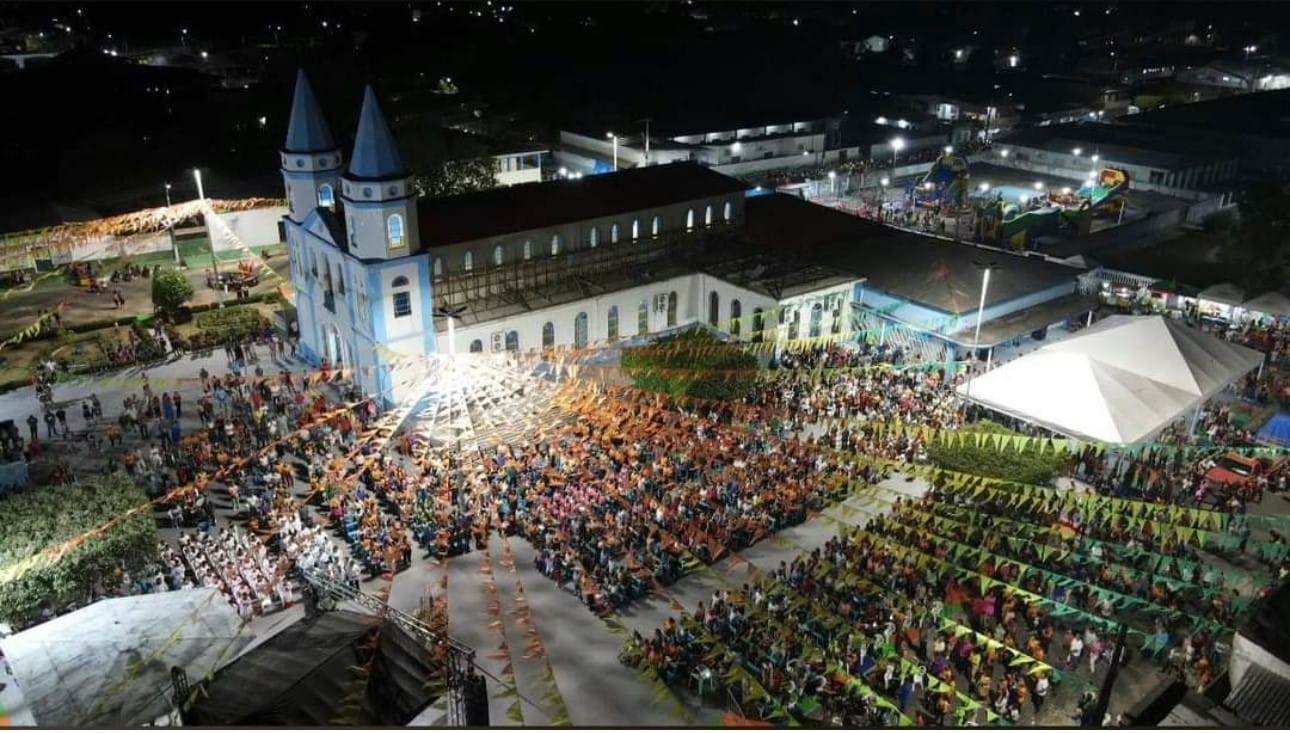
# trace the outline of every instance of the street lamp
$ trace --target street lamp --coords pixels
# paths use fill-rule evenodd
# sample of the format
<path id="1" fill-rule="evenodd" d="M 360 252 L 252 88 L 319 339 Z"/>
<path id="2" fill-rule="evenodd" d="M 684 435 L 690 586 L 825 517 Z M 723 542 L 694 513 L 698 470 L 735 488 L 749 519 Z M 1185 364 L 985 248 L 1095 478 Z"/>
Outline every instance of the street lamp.
<path id="1" fill-rule="evenodd" d="M 978 309 L 977 320 L 975 326 L 973 344 L 973 354 L 974 360 L 979 346 L 984 307 L 986 301 L 991 270 L 999 268 L 995 261 L 983 262 L 974 260 L 972 264 L 983 271 L 981 291 Z M 973 371 L 969 368 L 968 380 L 965 390 L 965 396 L 970 396 Z"/>
<path id="2" fill-rule="evenodd" d="M 1100 160 L 1100 156 L 1097 154 L 1093 154 L 1091 157 L 1091 162 L 1096 163 Z"/>
<path id="3" fill-rule="evenodd" d="M 172 205 L 171 196 L 170 192 L 172 187 L 170 183 L 166 182 L 164 186 L 165 197 L 167 210 L 166 215 L 167 228 L 171 241 L 174 260 L 177 265 L 180 261 L 180 255 L 174 235 L 173 226 L 172 213 L 171 209 Z"/>
<path id="4" fill-rule="evenodd" d="M 889 144 L 892 149 L 893 155 L 893 170 L 896 166 L 896 161 L 899 152 L 904 149 L 906 144 L 904 139 L 901 137 L 895 137 L 890 140 Z"/>
<path id="5" fill-rule="evenodd" d="M 983 193 L 989 191 L 991 186 L 988 182 L 982 182 L 979 186 L 979 191 Z"/>
<path id="6" fill-rule="evenodd" d="M 201 173 L 199 168 L 193 168 L 193 174 L 196 185 L 203 225 L 209 243 L 212 268 L 218 285 L 219 269 L 215 251 L 215 244 L 212 237 L 206 213 L 206 203 Z M 220 298 L 220 307 L 224 308 L 224 290 L 222 286 L 217 288 Z"/>
<path id="7" fill-rule="evenodd" d="M 953 153 L 954 149 L 952 145 L 947 145 L 943 148 L 944 154 L 948 155 Z"/>
<path id="8" fill-rule="evenodd" d="M 166 204 L 168 209 L 172 206 L 170 193 L 172 186 L 167 181 L 164 185 Z"/>
<path id="9" fill-rule="evenodd" d="M 830 182 L 831 196 L 835 202 L 837 198 L 836 182 L 837 176 L 836 171 L 830 170 L 827 175 Z"/>
<path id="10" fill-rule="evenodd" d="M 613 143 L 613 169 L 616 173 L 618 170 L 618 137 L 611 132 L 607 132 L 606 137 L 611 139 Z"/>
<path id="11" fill-rule="evenodd" d="M 882 223 L 883 215 L 883 211 L 885 204 L 885 189 L 890 183 L 890 179 L 884 176 L 880 180 L 880 195 L 878 203 L 878 222 Z"/>
<path id="12" fill-rule="evenodd" d="M 1076 157 L 1079 157 L 1082 153 L 1082 148 L 1078 147 L 1076 147 L 1072 150 L 1072 154 Z"/>
<path id="13" fill-rule="evenodd" d="M 185 28 L 181 28 L 181 45 L 187 49 L 187 40 L 188 30 Z"/>
<path id="14" fill-rule="evenodd" d="M 445 303 L 436 310 L 436 314 L 446 319 L 448 326 L 449 352 L 451 357 L 456 357 L 455 326 L 455 322 L 468 309 L 464 305 L 452 307 Z M 449 364 L 455 366 L 455 358 Z"/>
<path id="15" fill-rule="evenodd" d="M 1033 184 L 1033 188 L 1038 192 L 1043 190 L 1044 186 L 1042 182 L 1037 181 Z"/>

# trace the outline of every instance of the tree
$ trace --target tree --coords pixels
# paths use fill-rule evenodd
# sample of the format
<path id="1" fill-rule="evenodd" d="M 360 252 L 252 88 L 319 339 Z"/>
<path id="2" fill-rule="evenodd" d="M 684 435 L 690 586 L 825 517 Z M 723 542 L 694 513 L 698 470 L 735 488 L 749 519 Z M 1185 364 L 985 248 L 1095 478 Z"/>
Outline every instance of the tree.
<path id="1" fill-rule="evenodd" d="M 168 268 L 157 271 L 153 276 L 152 289 L 152 300 L 155 307 L 163 314 L 167 316 L 173 316 L 194 293 L 193 289 L 184 274 L 172 268 Z"/>
<path id="2" fill-rule="evenodd" d="M 433 198 L 489 189 L 498 186 L 496 159 L 481 157 L 468 159 L 446 161 L 430 166 L 428 173 L 416 176 L 415 185 L 421 197 Z"/>

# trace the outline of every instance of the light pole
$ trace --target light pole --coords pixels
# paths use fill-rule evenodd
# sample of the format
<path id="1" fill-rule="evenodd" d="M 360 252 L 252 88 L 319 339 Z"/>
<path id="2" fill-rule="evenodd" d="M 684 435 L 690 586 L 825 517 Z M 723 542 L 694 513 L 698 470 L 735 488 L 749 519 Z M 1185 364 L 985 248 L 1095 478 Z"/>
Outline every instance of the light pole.
<path id="1" fill-rule="evenodd" d="M 215 252 L 215 246 L 206 213 L 206 203 L 200 168 L 193 168 L 193 174 L 197 189 L 202 221 L 209 244 L 212 267 L 216 282 L 220 308 L 224 308 L 224 285 L 219 282 L 219 271 L 218 262 Z"/>
<path id="2" fill-rule="evenodd" d="M 452 358 L 456 356 L 455 328 L 455 321 L 467 310 L 465 305 L 452 307 L 445 303 L 436 310 L 436 314 L 446 319 L 448 324 L 449 354 Z"/>
<path id="3" fill-rule="evenodd" d="M 610 131 L 605 135 L 612 140 L 613 146 L 613 168 L 614 172 L 618 172 L 618 137 Z"/>
<path id="4" fill-rule="evenodd" d="M 976 324 L 975 325 L 972 356 L 975 362 L 980 341 L 980 332 L 983 318 L 984 306 L 986 301 L 991 270 L 997 269 L 997 265 L 994 261 L 986 262 L 980 262 L 974 260 L 972 264 L 983 271 L 981 291 Z M 973 374 L 971 366 L 969 368 L 968 380 L 965 390 L 965 397 L 970 397 L 970 393 Z"/>
<path id="5" fill-rule="evenodd" d="M 888 142 L 892 150 L 892 158 L 893 174 L 897 164 L 896 162 L 899 152 L 905 148 L 905 140 L 901 137 L 895 137 Z"/>
<path id="6" fill-rule="evenodd" d="M 880 194 L 878 202 L 878 222 L 881 223 L 883 219 L 883 211 L 885 204 L 885 190 L 891 180 L 887 177 L 882 177 L 879 182 L 880 184 Z"/>
<path id="7" fill-rule="evenodd" d="M 188 30 L 185 28 L 181 28 L 181 45 L 185 48 L 187 48 L 187 42 Z"/>
<path id="8" fill-rule="evenodd" d="M 177 265 L 180 261 L 180 255 L 174 235 L 174 231 L 172 213 L 172 204 L 170 192 L 172 187 L 170 183 L 166 182 L 164 186 L 166 205 L 166 218 L 167 228 L 171 241 L 174 260 Z"/>
<path id="9" fill-rule="evenodd" d="M 830 180 L 831 196 L 834 202 L 836 203 L 837 197 L 836 183 L 837 179 L 836 171 L 828 171 L 828 179 Z"/>

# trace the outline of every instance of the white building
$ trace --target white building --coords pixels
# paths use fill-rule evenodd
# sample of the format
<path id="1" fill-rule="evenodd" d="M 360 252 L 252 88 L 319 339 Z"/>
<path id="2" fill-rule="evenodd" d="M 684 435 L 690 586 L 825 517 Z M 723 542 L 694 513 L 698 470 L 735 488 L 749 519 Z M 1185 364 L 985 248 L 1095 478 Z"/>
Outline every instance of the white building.
<path id="1" fill-rule="evenodd" d="M 707 240 L 740 232 L 744 217 L 744 184 L 692 163 L 657 165 L 584 179 L 525 184 L 449 197 L 418 200 L 372 88 L 365 93 L 352 157 L 347 167 L 302 71 L 298 79 L 287 136 L 280 159 L 289 210 L 283 220 L 297 300 L 301 353 L 310 361 L 354 368 L 360 390 L 390 403 L 409 399 L 426 354 L 530 350 L 561 345 L 590 346 L 702 322 L 734 335 L 751 333 L 761 315 L 784 306 L 808 316 L 784 322 L 784 337 L 822 330 L 845 334 L 850 301 L 859 279 L 817 267 L 790 287 L 764 286 L 765 268 L 754 276 L 731 270 L 730 281 L 709 273 L 697 258 Z"/>

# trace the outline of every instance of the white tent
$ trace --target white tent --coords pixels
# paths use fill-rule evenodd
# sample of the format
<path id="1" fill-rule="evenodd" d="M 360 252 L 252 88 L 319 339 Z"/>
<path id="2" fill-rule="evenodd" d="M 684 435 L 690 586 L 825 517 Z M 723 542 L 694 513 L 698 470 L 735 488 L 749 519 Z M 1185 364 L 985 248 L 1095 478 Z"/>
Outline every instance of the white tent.
<path id="1" fill-rule="evenodd" d="M 1232 283 L 1221 283 L 1209 287 L 1200 292 L 1199 299 L 1228 306 L 1239 306 L 1245 297 L 1245 291 Z"/>
<path id="2" fill-rule="evenodd" d="M 1256 297 L 1244 303 L 1240 307 L 1244 310 L 1274 317 L 1290 316 L 1290 298 L 1280 292 L 1272 291 Z"/>
<path id="3" fill-rule="evenodd" d="M 1134 443 L 1148 438 L 1261 364 L 1264 355 L 1160 316 L 1112 316 L 1070 339 L 1053 343 L 960 386 L 957 392 L 982 405 L 1064 434 L 1111 443 Z"/>
<path id="4" fill-rule="evenodd" d="M 171 667 L 182 667 L 193 683 L 236 658 L 255 636 L 217 590 L 204 588 L 130 596 L 103 600 L 6 638 L 0 643 L 38 726 L 61 728 L 94 727 L 132 728 L 152 723 L 173 707 L 169 696 Z"/>

